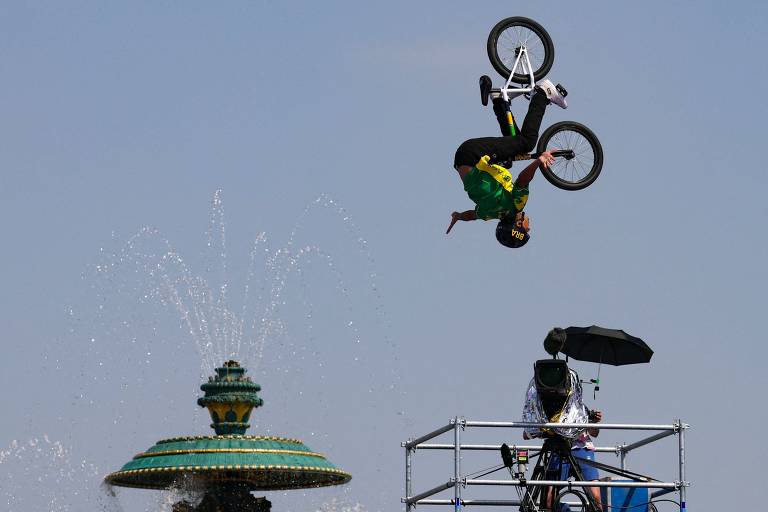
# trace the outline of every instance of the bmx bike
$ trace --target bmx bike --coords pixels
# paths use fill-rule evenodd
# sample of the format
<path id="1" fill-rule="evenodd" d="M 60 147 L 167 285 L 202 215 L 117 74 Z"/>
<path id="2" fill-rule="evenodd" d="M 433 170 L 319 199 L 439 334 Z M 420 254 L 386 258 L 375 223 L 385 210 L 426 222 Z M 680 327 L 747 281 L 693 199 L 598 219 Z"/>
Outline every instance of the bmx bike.
<path id="1" fill-rule="evenodd" d="M 506 81 L 501 88 L 491 88 L 488 92 L 497 92 L 507 102 L 519 96 L 531 97 L 536 82 L 542 79 L 550 70 L 554 61 L 554 47 L 551 37 L 539 23 L 524 17 L 509 17 L 495 24 L 488 37 L 487 48 L 489 60 L 494 68 Z M 551 148 L 555 161 L 549 168 L 542 168 L 542 174 L 552 185 L 565 190 L 581 190 L 592 184 L 600 174 L 603 163 L 602 147 L 596 135 L 585 125 L 572 121 L 556 122 L 543 132 L 537 144 L 536 153 L 518 155 L 511 160 L 529 160 L 537 158 L 543 152 Z M 559 91 L 566 97 L 567 91 L 558 84 Z M 487 105 L 488 97 L 483 95 L 482 102 Z M 515 123 L 510 116 L 510 124 Z M 511 162 L 505 162 L 507 168 Z"/>

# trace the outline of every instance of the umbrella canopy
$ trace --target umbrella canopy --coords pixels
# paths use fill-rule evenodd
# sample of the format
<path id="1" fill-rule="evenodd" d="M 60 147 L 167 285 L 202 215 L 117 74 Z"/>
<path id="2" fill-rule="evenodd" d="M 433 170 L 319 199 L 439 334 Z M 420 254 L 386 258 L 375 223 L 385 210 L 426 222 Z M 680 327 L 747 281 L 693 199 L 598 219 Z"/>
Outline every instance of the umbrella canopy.
<path id="1" fill-rule="evenodd" d="M 569 327 L 565 329 L 567 336 L 564 346 L 560 351 L 573 359 L 617 366 L 623 365 L 649 362 L 653 354 L 653 350 L 641 339 L 630 335 L 620 329 L 609 329 L 593 325 L 589 327 Z"/>

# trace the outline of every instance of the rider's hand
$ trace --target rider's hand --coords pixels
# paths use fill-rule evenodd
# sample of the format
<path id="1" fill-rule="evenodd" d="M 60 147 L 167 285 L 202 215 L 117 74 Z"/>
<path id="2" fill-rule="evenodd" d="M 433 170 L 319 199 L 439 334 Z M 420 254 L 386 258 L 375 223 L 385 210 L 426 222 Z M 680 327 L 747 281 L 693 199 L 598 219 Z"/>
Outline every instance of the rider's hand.
<path id="1" fill-rule="evenodd" d="M 555 162 L 555 159 L 551 152 L 552 151 L 545 151 L 537 158 L 541 166 L 548 168 Z"/>
<path id="2" fill-rule="evenodd" d="M 589 419 L 591 423 L 599 423 L 601 422 L 603 418 L 603 414 L 601 411 L 597 410 L 592 410 Z"/>
<path id="3" fill-rule="evenodd" d="M 446 231 L 446 234 L 448 234 L 459 219 L 460 214 L 458 214 L 460 213 L 455 211 L 451 213 L 451 221 Z"/>

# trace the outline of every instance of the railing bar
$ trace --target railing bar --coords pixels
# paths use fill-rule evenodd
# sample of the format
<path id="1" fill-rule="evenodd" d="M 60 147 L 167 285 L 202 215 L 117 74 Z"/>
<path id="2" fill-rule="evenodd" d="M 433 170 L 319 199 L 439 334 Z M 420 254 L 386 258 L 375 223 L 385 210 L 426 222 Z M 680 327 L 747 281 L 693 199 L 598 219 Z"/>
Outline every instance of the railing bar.
<path id="1" fill-rule="evenodd" d="M 658 497 L 663 496 L 667 494 L 674 493 L 676 489 L 660 489 L 660 490 L 652 492 L 650 496 L 652 500 Z"/>
<path id="2" fill-rule="evenodd" d="M 493 500 L 471 499 L 466 500 L 462 500 L 462 505 L 489 506 L 518 506 L 522 503 L 518 500 Z"/>
<path id="3" fill-rule="evenodd" d="M 522 503 L 518 500 L 476 500 L 471 499 L 467 500 L 462 500 L 462 506 L 468 506 L 472 505 L 477 506 L 518 506 Z M 454 505 L 453 500 L 421 500 L 414 505 Z"/>
<path id="4" fill-rule="evenodd" d="M 645 482 L 623 481 L 569 481 L 547 480 L 525 480 L 525 486 L 551 486 L 566 487 L 570 486 L 581 487 L 616 487 L 639 488 L 653 488 L 678 489 L 678 483 L 672 482 Z M 521 486 L 522 482 L 518 480 L 466 479 L 466 485 L 514 486 Z"/>
<path id="5" fill-rule="evenodd" d="M 462 500 L 462 506 L 520 506 L 521 502 L 518 500 L 490 500 L 468 499 L 466 500 Z M 454 505 L 454 500 L 450 499 L 425 499 L 413 504 L 416 505 Z M 581 502 L 577 501 L 561 501 L 560 503 L 575 507 L 581 505 Z"/>
<path id="6" fill-rule="evenodd" d="M 517 422 L 485 421 L 474 421 L 466 420 L 465 427 L 527 428 L 590 428 L 622 430 L 677 430 L 677 425 L 655 425 L 633 424 L 584 423 L 539 423 Z"/>
<path id="7" fill-rule="evenodd" d="M 433 438 L 454 428 L 452 423 L 450 423 L 430 433 L 420 437 L 416 439 L 405 443 L 404 446 L 409 449 L 421 443 Z"/>
<path id="8" fill-rule="evenodd" d="M 454 481 L 449 481 L 429 490 L 418 495 L 406 498 L 405 503 L 408 504 L 412 504 L 422 499 L 435 494 L 442 491 L 450 488 L 454 486 Z"/>
<path id="9" fill-rule="evenodd" d="M 622 450 L 627 453 L 635 449 L 675 434 L 675 431 L 665 431 L 646 438 L 622 447 Z"/>
<path id="10" fill-rule="evenodd" d="M 498 451 L 501 445 L 467 444 L 461 444 L 461 450 L 481 450 Z M 437 450 L 454 450 L 454 444 L 423 444 L 414 448 L 418 450 L 426 449 Z M 510 448 L 513 448 L 527 450 L 539 450 L 543 447 L 540 445 L 510 445 Z M 614 453 L 618 452 L 617 447 L 595 447 L 595 452 Z"/>

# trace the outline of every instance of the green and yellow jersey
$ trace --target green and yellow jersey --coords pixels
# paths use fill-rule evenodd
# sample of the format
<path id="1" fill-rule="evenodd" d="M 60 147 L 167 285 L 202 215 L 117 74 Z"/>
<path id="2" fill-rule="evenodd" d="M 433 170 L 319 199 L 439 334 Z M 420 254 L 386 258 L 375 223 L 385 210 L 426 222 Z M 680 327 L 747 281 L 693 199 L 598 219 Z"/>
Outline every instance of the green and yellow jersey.
<path id="1" fill-rule="evenodd" d="M 478 218 L 483 220 L 500 219 L 523 210 L 528 199 L 529 191 L 528 186 L 520 187 L 514 185 L 514 181 L 508 170 L 496 165 L 488 165 L 488 157 L 486 156 L 464 177 L 464 188 L 470 198 L 476 205 L 475 211 Z"/>

